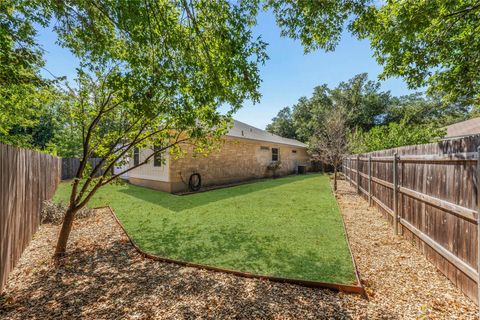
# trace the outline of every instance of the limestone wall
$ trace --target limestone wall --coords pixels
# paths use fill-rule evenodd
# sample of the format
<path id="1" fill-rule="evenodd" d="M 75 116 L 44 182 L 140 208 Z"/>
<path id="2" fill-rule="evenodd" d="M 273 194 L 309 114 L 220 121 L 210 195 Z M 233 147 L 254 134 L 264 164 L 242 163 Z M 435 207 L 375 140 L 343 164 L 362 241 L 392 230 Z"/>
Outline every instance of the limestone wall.
<path id="1" fill-rule="evenodd" d="M 295 173 L 297 165 L 310 165 L 309 156 L 305 148 L 284 145 L 245 139 L 241 139 L 226 137 L 221 141 L 219 149 L 211 152 L 208 156 L 200 155 L 195 156 L 192 152 L 191 147 L 187 147 L 187 154 L 177 159 L 171 157 L 169 170 L 171 186 L 171 192 L 186 191 L 189 177 L 192 173 L 196 172 L 200 174 L 202 179 L 202 186 L 219 185 L 272 176 L 273 172 L 269 171 L 267 167 L 272 161 L 272 148 L 279 148 L 279 156 L 282 166 L 277 172 L 277 175 L 283 175 Z"/>

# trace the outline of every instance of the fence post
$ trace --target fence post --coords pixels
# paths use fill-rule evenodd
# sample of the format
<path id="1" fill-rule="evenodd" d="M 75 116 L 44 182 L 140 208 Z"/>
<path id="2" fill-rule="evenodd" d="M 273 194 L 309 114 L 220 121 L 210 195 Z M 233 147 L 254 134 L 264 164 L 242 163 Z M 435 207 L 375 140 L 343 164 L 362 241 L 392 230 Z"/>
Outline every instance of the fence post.
<path id="1" fill-rule="evenodd" d="M 360 177 L 359 164 L 359 160 L 360 156 L 358 155 L 357 154 L 356 165 L 357 175 L 356 179 L 357 185 L 357 194 L 360 194 Z"/>
<path id="2" fill-rule="evenodd" d="M 372 180 L 371 171 L 371 155 L 369 155 L 368 160 L 368 196 L 369 206 L 373 205 L 372 204 L 372 200 L 371 185 Z"/>
<path id="3" fill-rule="evenodd" d="M 397 158 L 398 156 L 396 152 L 395 152 L 393 160 L 393 217 L 394 215 L 393 223 L 394 235 L 398 235 L 398 211 L 397 207 L 398 207 L 397 203 L 398 191 L 397 170 Z"/>
<path id="4" fill-rule="evenodd" d="M 476 182 L 477 192 L 477 274 L 478 276 L 476 280 L 477 280 L 477 294 L 478 302 L 477 302 L 479 307 L 478 314 L 480 318 L 480 145 L 477 149 L 477 163 Z"/>
<path id="5" fill-rule="evenodd" d="M 348 159 L 349 160 L 348 163 L 349 164 L 348 167 L 349 175 L 348 175 L 350 186 L 352 186 L 352 180 L 351 176 L 352 170 L 351 171 L 352 167 L 352 163 L 351 158 L 350 156 Z"/>

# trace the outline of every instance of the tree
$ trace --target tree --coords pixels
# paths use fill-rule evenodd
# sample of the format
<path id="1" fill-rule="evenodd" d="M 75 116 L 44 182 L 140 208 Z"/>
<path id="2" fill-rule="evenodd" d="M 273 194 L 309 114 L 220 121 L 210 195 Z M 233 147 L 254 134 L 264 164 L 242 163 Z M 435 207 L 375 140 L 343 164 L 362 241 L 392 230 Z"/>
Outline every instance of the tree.
<path id="1" fill-rule="evenodd" d="M 436 95 L 432 96 L 426 96 L 421 93 L 415 93 L 413 94 L 392 98 L 392 102 L 388 108 L 383 123 L 386 124 L 393 122 L 399 123 L 404 119 L 409 125 L 418 124 L 436 123 L 439 127 L 453 123 L 465 120 L 470 116 L 470 108 L 460 103 L 448 103 L 442 102 L 442 98 Z"/>
<path id="2" fill-rule="evenodd" d="M 36 42 L 36 31 L 34 27 L 34 23 L 45 26 L 48 19 L 34 9 L 30 2 L 15 0 L 5 0 L 0 2 L 0 142 L 25 147 L 42 148 L 44 141 L 46 128 L 43 121 L 47 118 L 48 107 L 54 99 L 55 91 L 52 87 L 52 81 L 45 80 L 39 73 L 44 64 L 41 49 Z"/>
<path id="3" fill-rule="evenodd" d="M 346 0 L 312 1 L 277 0 L 265 0 L 265 7 L 270 9 L 274 12 L 278 26 L 281 28 L 281 35 L 295 39 L 299 39 L 303 45 L 306 53 L 320 48 L 329 51 L 333 51 L 341 39 L 341 35 L 345 27 L 351 29 L 355 20 L 350 19 L 362 15 L 365 11 L 369 4 L 373 3 L 373 0 Z"/>
<path id="4" fill-rule="evenodd" d="M 368 80 L 368 75 L 364 73 L 355 76 L 351 79 L 345 82 L 341 82 L 336 88 L 331 89 L 325 84 L 315 87 L 311 97 L 301 97 L 296 104 L 292 107 L 292 111 L 283 109 L 276 116 L 268 127 L 273 132 L 287 134 L 295 132 L 294 138 L 306 142 L 318 131 L 328 114 L 334 106 L 343 108 L 345 112 L 346 122 L 346 127 L 352 129 L 357 127 L 367 130 L 374 126 L 383 122 L 385 118 L 385 114 L 392 103 L 392 98 L 389 92 L 380 91 L 380 83 L 375 81 Z"/>
<path id="5" fill-rule="evenodd" d="M 63 93 L 57 95 L 56 105 L 51 111 L 51 117 L 54 127 L 51 138 L 46 145 L 46 150 L 52 154 L 64 158 L 80 158 L 82 155 L 82 127 L 77 123 L 76 119 L 78 110 L 76 104 L 74 90 L 68 91 L 63 90 Z"/>
<path id="6" fill-rule="evenodd" d="M 325 116 L 326 110 L 330 110 L 333 104 L 330 95 L 330 90 L 326 84 L 315 87 L 311 98 L 301 97 L 297 103 L 293 108 L 292 116 L 297 136 L 302 142 L 308 142 L 310 138 L 318 129 L 318 125 L 321 124 Z"/>
<path id="7" fill-rule="evenodd" d="M 273 118 L 271 123 L 267 125 L 266 130 L 271 133 L 287 138 L 295 139 L 297 138 L 293 122 L 291 111 L 290 107 L 285 107 L 278 112 L 277 116 Z"/>
<path id="8" fill-rule="evenodd" d="M 447 1 L 443 0 L 419 1 L 415 0 L 378 2 L 371 0 L 298 1 L 284 0 L 268 0 L 266 6 L 273 9 L 278 24 L 281 28 L 282 35 L 301 40 L 306 52 L 320 48 L 329 51 L 334 50 L 340 39 L 345 27 L 359 38 L 369 40 L 376 59 L 383 67 L 382 78 L 403 76 L 410 88 L 418 88 L 428 86 L 429 92 L 441 94 L 445 101 L 458 103 L 480 105 L 480 75 L 478 62 L 480 55 L 480 39 L 478 27 L 480 20 L 480 3 L 476 0 Z"/>
<path id="9" fill-rule="evenodd" d="M 388 109 L 392 102 L 390 92 L 380 91 L 381 84 L 377 81 L 368 80 L 368 73 L 363 73 L 354 76 L 353 78 L 345 82 L 341 82 L 335 89 L 331 90 L 330 94 L 334 105 L 340 106 L 345 110 L 346 122 L 347 127 L 352 128 L 360 128 L 367 130 L 376 125 L 381 124 Z"/>
<path id="10" fill-rule="evenodd" d="M 76 87 L 70 89 L 68 93 L 72 100 L 71 111 L 73 127 L 81 132 L 81 148 L 80 165 L 72 184 L 70 200 L 60 233 L 56 249 L 56 256 L 64 254 L 75 215 L 94 195 L 101 187 L 115 180 L 121 173 L 113 175 L 111 169 L 131 154 L 135 148 L 153 149 L 151 154 L 128 168 L 124 173 L 147 163 L 160 153 L 180 154 L 182 144 L 193 144 L 197 150 L 208 150 L 219 136 L 226 131 L 231 114 L 240 107 L 247 98 L 257 102 L 260 96 L 258 89 L 260 81 L 258 67 L 266 59 L 264 43 L 259 39 L 252 39 L 251 28 L 255 22 L 256 6 L 243 1 L 236 4 L 226 0 L 208 1 L 112 0 L 107 4 L 96 1 L 48 1 L 48 7 L 55 15 L 59 42 L 70 49 L 81 61 Z M 103 159 L 94 167 L 89 167 L 87 159 L 93 155 Z M 218 110 L 221 105 L 232 106 L 226 116 L 222 116 Z M 97 172 L 106 172 L 97 178 Z"/>
<path id="11" fill-rule="evenodd" d="M 362 153 L 393 148 L 403 146 L 429 143 L 437 141 L 445 136 L 446 132 L 445 128 L 437 125 L 436 123 L 418 124 L 408 124 L 408 119 L 403 119 L 398 123 L 392 122 L 387 125 L 377 126 L 368 131 L 364 131 L 360 129 L 353 131 L 348 137 L 349 148 L 352 153 Z"/>
<path id="12" fill-rule="evenodd" d="M 334 191 L 337 191 L 337 172 L 342 163 L 343 158 L 348 151 L 347 146 L 347 130 L 345 118 L 345 111 L 341 108 L 334 108 L 326 117 L 321 128 L 310 140 L 309 147 L 312 156 L 333 167 L 334 171 Z"/>

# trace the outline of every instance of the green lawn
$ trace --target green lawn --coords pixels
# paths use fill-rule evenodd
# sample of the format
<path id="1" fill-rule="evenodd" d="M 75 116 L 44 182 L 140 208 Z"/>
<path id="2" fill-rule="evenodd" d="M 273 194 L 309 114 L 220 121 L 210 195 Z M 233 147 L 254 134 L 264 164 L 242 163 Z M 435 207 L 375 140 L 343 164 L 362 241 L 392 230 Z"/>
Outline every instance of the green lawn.
<path id="1" fill-rule="evenodd" d="M 156 255 L 203 264 L 259 274 L 346 284 L 355 283 L 354 270 L 346 241 L 340 213 L 330 187 L 328 176 L 314 174 L 275 179 L 184 196 L 179 196 L 131 185 L 112 185 L 101 189 L 88 205 L 93 207 L 111 205 L 129 234 L 142 249 Z M 70 184 L 62 182 L 55 197 L 56 202 L 68 198 Z"/>

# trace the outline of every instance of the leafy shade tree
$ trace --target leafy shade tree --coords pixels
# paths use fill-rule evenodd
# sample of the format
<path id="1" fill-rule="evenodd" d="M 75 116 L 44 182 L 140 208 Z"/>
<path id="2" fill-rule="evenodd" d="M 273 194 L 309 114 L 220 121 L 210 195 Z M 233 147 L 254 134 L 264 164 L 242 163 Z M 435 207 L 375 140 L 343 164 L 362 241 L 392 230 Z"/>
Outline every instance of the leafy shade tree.
<path id="1" fill-rule="evenodd" d="M 308 142 L 314 132 L 318 131 L 319 126 L 322 122 L 326 114 L 325 113 L 332 108 L 333 102 L 330 96 L 330 90 L 326 84 L 315 87 L 311 98 L 301 97 L 296 105 L 294 105 L 292 115 L 293 122 L 299 141 Z"/>
<path id="2" fill-rule="evenodd" d="M 325 119 L 331 111 L 333 107 L 343 108 L 347 128 L 351 129 L 357 127 L 367 130 L 375 125 L 382 124 L 392 99 L 389 92 L 380 91 L 380 83 L 368 80 L 368 75 L 364 73 L 355 76 L 351 79 L 345 82 L 341 82 L 336 88 L 330 89 L 326 84 L 315 87 L 311 97 L 301 97 L 293 107 L 290 116 L 290 110 L 282 109 L 272 121 L 269 127 L 272 132 L 279 134 L 281 133 L 286 134 L 295 133 L 294 137 L 302 141 L 306 142 L 319 130 Z"/>
<path id="3" fill-rule="evenodd" d="M 436 96 L 425 96 L 420 93 L 415 93 L 413 94 L 392 98 L 392 102 L 388 108 L 383 123 L 386 124 L 393 122 L 399 123 L 404 119 L 408 125 L 435 123 L 439 126 L 442 126 L 465 120 L 472 115 L 469 107 L 459 103 L 444 103 L 440 97 Z"/>
<path id="4" fill-rule="evenodd" d="M 346 122 L 347 127 L 352 128 L 360 128 L 364 130 L 368 130 L 374 126 L 383 123 L 385 114 L 392 103 L 392 98 L 389 92 L 380 91 L 381 84 L 377 81 L 368 80 L 368 73 L 363 73 L 355 76 L 351 79 L 345 82 L 341 82 L 335 89 L 331 90 L 330 95 L 334 105 L 340 106 L 345 110 Z"/>
<path id="5" fill-rule="evenodd" d="M 387 125 L 377 126 L 368 131 L 358 130 L 354 131 L 348 136 L 349 148 L 352 153 L 362 153 L 393 148 L 402 146 L 429 143 L 437 141 L 446 135 L 446 130 L 434 123 L 410 125 L 406 119 L 404 119 L 398 123 L 392 122 Z"/>
<path id="6" fill-rule="evenodd" d="M 287 138 L 297 139 L 295 128 L 293 122 L 291 111 L 290 107 L 285 107 L 278 112 L 277 116 L 273 118 L 271 123 L 267 125 L 266 130 L 271 133 Z"/>
<path id="7" fill-rule="evenodd" d="M 310 139 L 309 146 L 310 152 L 314 158 L 316 158 L 327 164 L 332 166 L 334 170 L 334 191 L 337 191 L 337 172 L 341 165 L 343 158 L 348 151 L 347 146 L 347 134 L 348 130 L 345 119 L 345 111 L 341 108 L 335 108 L 330 112 L 328 113 L 320 130 Z"/>
<path id="8" fill-rule="evenodd" d="M 52 82 L 45 79 L 39 73 L 44 64 L 41 50 L 35 40 L 36 32 L 33 23 L 45 26 L 47 22 L 46 18 L 32 7 L 30 2 L 15 0 L 5 0 L 0 2 L 0 142 L 25 147 L 42 148 L 45 143 L 46 133 L 49 129 L 43 120 L 48 119 L 48 107 L 54 99 L 55 91 L 52 87 Z"/>
<path id="9" fill-rule="evenodd" d="M 53 123 L 53 131 L 51 136 L 46 145 L 47 152 L 65 158 L 80 158 L 82 155 L 82 128 L 77 122 L 78 107 L 75 93 L 78 89 L 76 90 L 62 90 L 61 94 L 57 95 L 56 103 L 50 111 L 51 115 L 50 121 Z"/>
<path id="10" fill-rule="evenodd" d="M 340 39 L 345 27 L 360 38 L 369 40 L 376 59 L 383 67 L 382 78 L 403 76 L 410 88 L 429 87 L 430 93 L 440 93 L 445 101 L 474 105 L 480 105 L 480 74 L 479 70 L 480 44 L 479 28 L 480 20 L 480 3 L 476 0 L 445 1 L 441 0 L 420 1 L 414 0 L 396 1 L 351 0 L 313 1 L 269 0 L 266 6 L 273 9 L 278 24 L 281 28 L 282 35 L 301 40 L 306 52 L 320 48 L 328 51 L 334 50 Z"/>
<path id="11" fill-rule="evenodd" d="M 225 0 L 209 1 L 111 0 L 108 5 L 95 1 L 70 0 L 66 1 L 51 1 L 49 7 L 55 15 L 60 44 L 69 48 L 81 61 L 81 69 L 78 75 L 78 85 L 68 93 L 74 102 L 71 107 L 72 127 L 81 133 L 81 146 L 80 166 L 73 181 L 69 204 L 56 247 L 56 256 L 64 255 L 75 214 L 89 202 L 99 188 L 115 180 L 120 174 L 111 174 L 114 165 L 123 163 L 138 148 L 151 149 L 150 154 L 131 163 L 125 172 L 147 163 L 163 153 L 180 154 L 184 144 L 193 144 L 196 151 L 207 151 L 214 146 L 214 142 L 227 128 L 231 113 L 241 107 L 246 98 L 257 102 L 260 96 L 258 64 L 265 62 L 265 44 L 259 39 L 252 39 L 251 28 L 255 22 L 256 6 L 242 0 L 237 4 Z M 89 167 L 87 159 L 93 155 L 103 159 L 94 167 Z M 228 115 L 223 117 L 217 109 L 221 105 L 231 105 Z M 97 177 L 98 171 L 104 173 Z"/>

